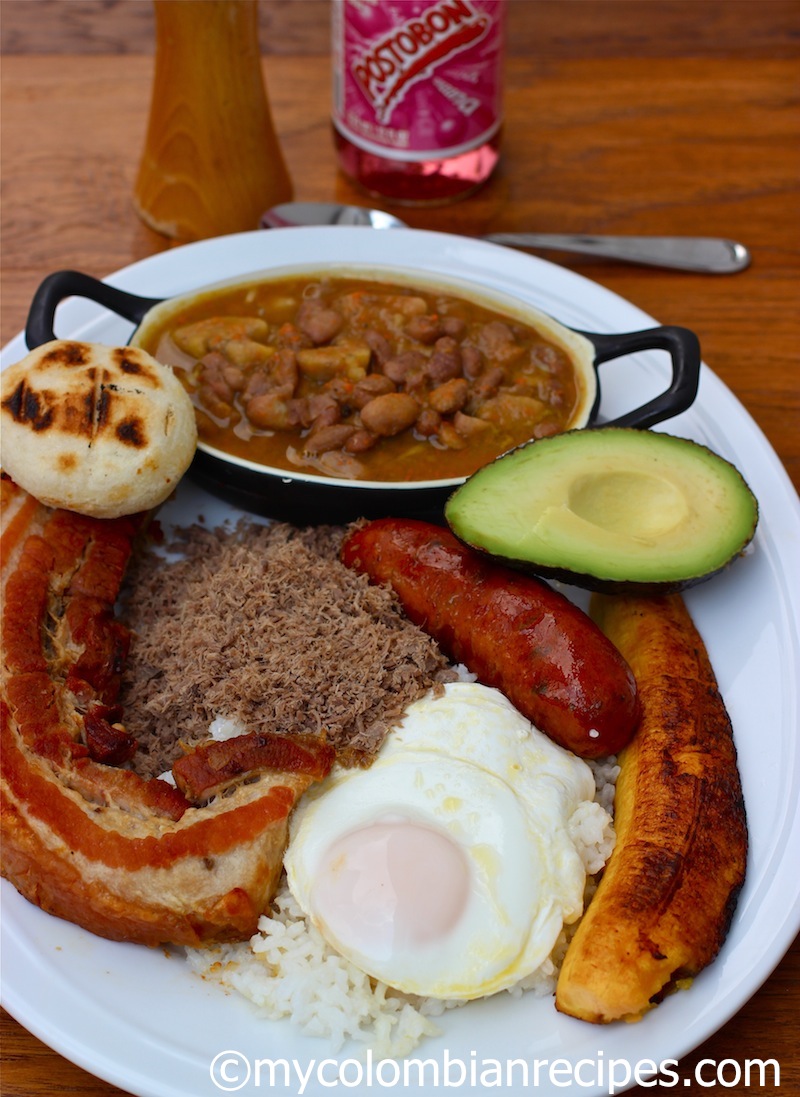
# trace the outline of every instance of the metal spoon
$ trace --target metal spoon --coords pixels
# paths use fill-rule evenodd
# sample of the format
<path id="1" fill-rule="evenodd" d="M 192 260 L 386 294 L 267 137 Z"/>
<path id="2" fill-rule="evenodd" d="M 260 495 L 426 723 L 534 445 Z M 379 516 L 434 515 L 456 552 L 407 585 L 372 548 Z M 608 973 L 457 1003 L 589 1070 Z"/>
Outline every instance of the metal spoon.
<path id="1" fill-rule="evenodd" d="M 719 274 L 735 273 L 746 268 L 750 262 L 750 253 L 743 244 L 727 239 L 696 237 L 621 236 L 575 235 L 529 233 L 490 233 L 479 238 L 495 243 L 516 247 L 584 253 L 634 263 L 690 271 Z M 405 222 L 386 212 L 363 207 L 322 202 L 288 202 L 266 211 L 261 218 L 261 228 L 326 225 L 366 226 L 380 229 L 408 227 Z"/>

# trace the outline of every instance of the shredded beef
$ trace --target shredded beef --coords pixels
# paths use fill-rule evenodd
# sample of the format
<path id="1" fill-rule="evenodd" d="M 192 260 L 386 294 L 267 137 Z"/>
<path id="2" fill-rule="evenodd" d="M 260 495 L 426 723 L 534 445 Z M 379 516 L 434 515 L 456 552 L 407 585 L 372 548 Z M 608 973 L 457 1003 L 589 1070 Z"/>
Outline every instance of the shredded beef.
<path id="1" fill-rule="evenodd" d="M 322 735 L 332 743 L 342 764 L 369 764 L 387 732 L 409 704 L 433 686 L 456 677 L 433 640 L 406 619 L 391 593 L 342 566 L 337 555 L 345 530 L 329 526 L 303 530 L 281 523 L 264 526 L 245 522 L 234 530 L 211 530 L 197 525 L 177 533 L 177 558 L 146 550 L 133 564 L 123 614 L 134 635 L 122 692 L 126 729 L 140 741 L 133 766 L 146 777 L 163 773 L 184 750 L 209 737 L 209 725 L 217 716 L 240 720 L 247 729 Z"/>

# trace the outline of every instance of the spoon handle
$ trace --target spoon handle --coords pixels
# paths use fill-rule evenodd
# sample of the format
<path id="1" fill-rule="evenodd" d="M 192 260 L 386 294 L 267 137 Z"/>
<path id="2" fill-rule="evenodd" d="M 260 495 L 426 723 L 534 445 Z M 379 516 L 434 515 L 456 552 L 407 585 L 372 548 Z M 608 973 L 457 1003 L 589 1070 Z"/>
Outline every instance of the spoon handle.
<path id="1" fill-rule="evenodd" d="M 596 255 L 628 262 L 684 270 L 720 274 L 733 273 L 744 269 L 750 264 L 750 253 L 744 245 L 735 241 L 720 238 L 572 235 L 517 233 L 492 233 L 481 238 L 492 242 L 516 247 L 566 251 Z"/>

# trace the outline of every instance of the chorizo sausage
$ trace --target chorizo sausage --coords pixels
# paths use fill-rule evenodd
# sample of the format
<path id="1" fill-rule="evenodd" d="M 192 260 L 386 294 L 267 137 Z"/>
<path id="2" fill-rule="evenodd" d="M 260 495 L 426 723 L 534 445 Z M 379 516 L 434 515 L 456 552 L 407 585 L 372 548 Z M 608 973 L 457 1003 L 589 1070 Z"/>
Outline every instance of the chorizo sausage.
<path id="1" fill-rule="evenodd" d="M 622 656 L 584 612 L 546 584 L 489 561 L 460 543 L 449 531 L 419 520 L 379 519 L 351 532 L 342 546 L 342 561 L 379 584 L 391 584 L 409 618 L 432 636 L 452 660 L 463 664 L 485 684 L 499 688 L 523 715 L 562 746 L 585 758 L 614 754 L 629 741 L 639 720 L 639 708 L 634 677 Z"/>

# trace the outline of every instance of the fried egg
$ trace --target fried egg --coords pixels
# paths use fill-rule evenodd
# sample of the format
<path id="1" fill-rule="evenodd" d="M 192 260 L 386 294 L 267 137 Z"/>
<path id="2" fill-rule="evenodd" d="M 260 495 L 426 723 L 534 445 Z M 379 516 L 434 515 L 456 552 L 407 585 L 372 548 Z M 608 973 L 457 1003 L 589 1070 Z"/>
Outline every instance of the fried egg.
<path id="1" fill-rule="evenodd" d="M 369 770 L 338 768 L 300 802 L 293 817 L 285 863 L 289 887 L 299 905 L 332 947 L 368 974 L 403 992 L 444 999 L 470 1000 L 508 988 L 536 970 L 549 956 L 564 926 L 582 914 L 586 873 L 568 823 L 581 805 L 595 798 L 594 776 L 586 763 L 558 746 L 527 721 L 499 691 L 473 683 L 449 683 L 442 694 L 430 693 L 409 707 L 403 720 L 388 736 Z"/>

